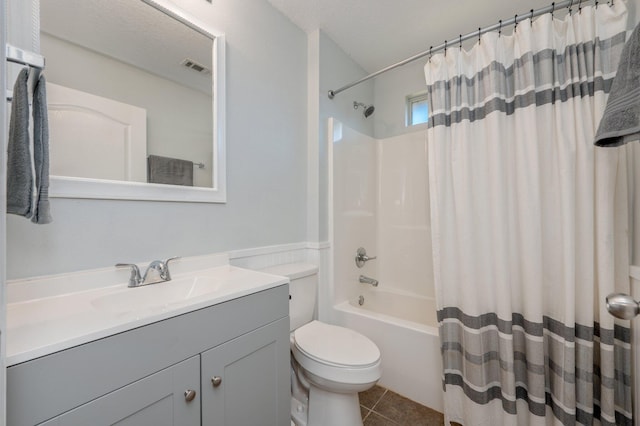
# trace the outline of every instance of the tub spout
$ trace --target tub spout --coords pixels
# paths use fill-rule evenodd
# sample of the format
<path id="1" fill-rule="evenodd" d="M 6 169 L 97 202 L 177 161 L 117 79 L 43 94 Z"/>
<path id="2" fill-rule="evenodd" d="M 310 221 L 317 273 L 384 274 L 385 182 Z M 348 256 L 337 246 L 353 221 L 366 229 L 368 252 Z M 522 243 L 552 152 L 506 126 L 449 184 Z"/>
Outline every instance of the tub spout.
<path id="1" fill-rule="evenodd" d="M 360 275 L 359 278 L 359 282 L 362 283 L 369 284 L 375 287 L 377 287 L 379 283 L 378 280 L 364 276 L 365 275 Z"/>

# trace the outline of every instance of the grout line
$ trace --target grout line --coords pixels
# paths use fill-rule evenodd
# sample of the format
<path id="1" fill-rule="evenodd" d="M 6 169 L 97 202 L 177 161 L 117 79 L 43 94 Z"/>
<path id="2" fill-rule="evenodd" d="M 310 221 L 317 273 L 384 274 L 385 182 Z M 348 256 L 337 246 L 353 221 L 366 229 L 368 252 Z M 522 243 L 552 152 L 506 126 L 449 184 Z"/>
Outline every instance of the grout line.
<path id="1" fill-rule="evenodd" d="M 403 424 L 384 415 L 377 411 L 376 410 L 380 403 L 387 395 L 391 396 L 391 394 L 395 392 L 381 386 L 379 387 L 384 390 L 380 396 L 372 405 L 372 407 L 367 407 L 361 404 L 361 407 L 366 409 L 367 411 L 366 415 L 362 419 L 363 423 L 367 419 L 373 415 L 378 416 L 393 425 L 402 426 Z M 396 394 L 401 397 L 406 399 L 412 404 L 420 407 L 424 407 L 430 410 L 436 411 L 417 402 L 403 396 L 404 395 Z M 454 426 L 453 424 L 450 426 Z"/>
<path id="2" fill-rule="evenodd" d="M 367 412 L 363 418 L 362 419 L 363 423 L 365 421 L 368 416 L 369 418 L 369 414 L 370 415 L 372 411 L 366 407 L 365 407 L 361 405 L 361 407 L 364 407 Z"/>
<path id="3" fill-rule="evenodd" d="M 384 391 L 382 394 L 375 402 L 372 406 L 371 409 L 371 411 L 374 411 L 374 409 L 383 398 L 386 394 L 388 391 L 388 389 L 384 388 L 383 387 Z"/>
<path id="4" fill-rule="evenodd" d="M 386 396 L 389 391 L 388 389 L 384 388 L 385 390 L 381 396 L 376 402 L 370 412 L 370 413 L 374 413 L 378 416 L 390 422 L 395 425 L 400 425 L 395 420 L 391 419 L 388 417 L 375 410 L 375 408 L 380 402 Z"/>
<path id="5" fill-rule="evenodd" d="M 399 425 L 401 424 L 396 422 L 396 421 L 389 418 L 383 415 L 378 412 L 375 412 L 375 414 L 390 422 L 394 425 Z"/>

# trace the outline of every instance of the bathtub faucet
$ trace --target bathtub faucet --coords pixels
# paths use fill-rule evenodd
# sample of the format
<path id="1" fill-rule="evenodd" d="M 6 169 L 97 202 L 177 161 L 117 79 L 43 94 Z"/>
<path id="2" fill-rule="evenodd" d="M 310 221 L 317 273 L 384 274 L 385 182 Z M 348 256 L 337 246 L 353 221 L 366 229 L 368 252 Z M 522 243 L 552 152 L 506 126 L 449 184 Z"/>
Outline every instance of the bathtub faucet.
<path id="1" fill-rule="evenodd" d="M 369 284 L 375 287 L 377 287 L 379 283 L 378 280 L 364 276 L 365 275 L 360 275 L 359 278 L 359 282 L 362 283 Z"/>
<path id="2" fill-rule="evenodd" d="M 365 264 L 367 261 L 376 259 L 376 256 L 368 256 L 366 252 L 366 248 L 361 247 L 357 249 L 357 254 L 355 258 L 355 262 L 358 268 L 362 268 Z"/>

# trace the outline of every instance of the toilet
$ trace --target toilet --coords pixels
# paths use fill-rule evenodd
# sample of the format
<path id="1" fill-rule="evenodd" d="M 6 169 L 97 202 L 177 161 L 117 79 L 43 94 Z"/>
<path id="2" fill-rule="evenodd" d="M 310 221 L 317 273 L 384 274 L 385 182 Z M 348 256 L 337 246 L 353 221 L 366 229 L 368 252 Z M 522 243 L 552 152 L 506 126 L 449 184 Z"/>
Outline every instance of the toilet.
<path id="1" fill-rule="evenodd" d="M 299 263 L 274 266 L 261 271 L 268 273 L 288 277 L 290 281 L 290 300 L 289 305 L 290 325 L 292 398 L 291 403 L 292 424 L 299 426 L 362 426 L 358 393 L 370 389 L 381 377 L 381 360 L 379 348 L 369 339 L 356 331 L 343 327 L 327 324 L 313 319 L 316 302 L 318 280 L 317 275 L 318 269 L 315 265 Z"/>

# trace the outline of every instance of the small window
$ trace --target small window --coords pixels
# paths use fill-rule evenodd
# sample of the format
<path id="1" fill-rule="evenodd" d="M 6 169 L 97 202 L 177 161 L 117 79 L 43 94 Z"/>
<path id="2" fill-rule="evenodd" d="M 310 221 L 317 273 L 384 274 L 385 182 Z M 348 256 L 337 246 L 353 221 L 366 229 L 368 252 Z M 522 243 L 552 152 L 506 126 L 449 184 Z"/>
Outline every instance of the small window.
<path id="1" fill-rule="evenodd" d="M 427 93 L 422 94 L 409 96 L 407 98 L 407 126 L 411 126 L 419 124 L 427 123 L 428 119 L 428 112 Z"/>

